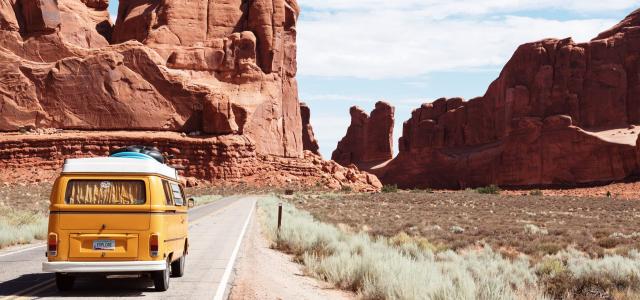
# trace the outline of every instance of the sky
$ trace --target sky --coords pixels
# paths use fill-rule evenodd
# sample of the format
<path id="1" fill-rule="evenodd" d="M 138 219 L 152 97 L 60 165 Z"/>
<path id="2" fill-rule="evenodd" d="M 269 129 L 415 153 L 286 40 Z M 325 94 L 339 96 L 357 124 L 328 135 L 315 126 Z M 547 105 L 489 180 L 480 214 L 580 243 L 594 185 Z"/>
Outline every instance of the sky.
<path id="1" fill-rule="evenodd" d="M 467 99 L 483 95 L 491 82 L 497 78 L 502 68 L 520 44 L 548 38 L 572 38 L 577 42 L 586 42 L 617 23 L 639 6 L 636 0 L 481 0 L 297 0 L 303 10 L 297 24 L 298 36 L 298 75 L 300 99 L 311 107 L 311 120 L 323 156 L 329 158 L 337 143 L 344 135 L 350 122 L 349 107 L 356 105 L 370 112 L 378 100 L 385 100 L 396 107 L 394 139 L 401 137 L 402 123 L 408 119 L 413 109 L 441 97 L 463 97 Z M 115 20 L 118 1 L 111 0 L 110 11 Z"/>

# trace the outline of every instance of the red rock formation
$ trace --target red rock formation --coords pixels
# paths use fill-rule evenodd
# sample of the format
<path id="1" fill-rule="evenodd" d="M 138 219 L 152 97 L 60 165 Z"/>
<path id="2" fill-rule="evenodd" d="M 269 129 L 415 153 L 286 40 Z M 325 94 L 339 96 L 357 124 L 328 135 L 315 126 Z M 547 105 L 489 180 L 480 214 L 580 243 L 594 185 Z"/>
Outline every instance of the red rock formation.
<path id="1" fill-rule="evenodd" d="M 314 185 L 319 181 L 333 187 L 350 184 L 356 189 L 375 189 L 379 182 L 374 176 L 344 168 L 325 167 L 329 162 L 316 161 L 316 157 L 303 151 L 303 135 L 296 80 L 296 25 L 299 9 L 295 0 L 258 0 L 249 2 L 241 0 L 204 0 L 190 1 L 120 0 L 117 25 L 112 26 L 107 9 L 109 0 L 0 0 L 0 168 L 0 180 L 10 182 L 30 181 L 52 178 L 65 157 L 105 155 L 110 148 L 132 144 L 153 144 L 176 156 L 174 163 L 184 165 L 183 174 L 197 181 L 242 180 L 256 178 L 258 183 L 303 181 Z M 64 134 L 37 136 L 14 133 L 20 131 L 50 132 L 55 129 L 65 130 Z M 183 132 L 196 134 L 189 138 L 181 136 Z M 290 164 L 283 172 L 277 168 Z M 336 178 L 348 178 L 336 184 Z"/>
<path id="2" fill-rule="evenodd" d="M 203 131 L 213 134 L 243 133 L 253 140 L 259 153 L 302 158 L 301 120 L 297 97 L 295 26 L 299 11 L 294 0 L 253 1 L 247 8 L 241 0 L 234 3 L 213 0 L 191 1 L 121 1 L 118 22 L 111 33 L 106 1 L 73 0 L 22 1 L 20 9 L 6 0 L 2 0 L 2 46 L 6 49 L 0 50 L 4 78 L 0 78 L 0 88 L 7 90 L 0 102 L 13 112 L 0 114 L 0 131 L 12 131 L 25 126 L 34 127 L 91 130 L 140 130 Z M 29 34 L 31 38 L 23 40 L 17 33 Z M 109 37 L 120 45 L 108 46 Z M 109 29 L 98 32 L 106 23 Z M 18 90 L 10 90 L 17 85 L 23 87 Z"/>
<path id="3" fill-rule="evenodd" d="M 354 164 L 359 167 L 367 169 L 372 165 L 390 160 L 393 156 L 393 139 L 394 116 L 395 108 L 388 103 L 380 101 L 376 103 L 375 108 L 372 112 L 370 117 L 360 108 L 355 106 L 350 109 L 351 123 L 344 138 L 339 143 L 332 155 L 332 159 L 344 166 Z"/>
<path id="4" fill-rule="evenodd" d="M 57 0 L 24 0 L 19 2 L 20 8 L 21 6 L 22 19 L 24 23 L 25 31 L 27 33 L 53 32 L 58 29 L 61 23 Z"/>
<path id="5" fill-rule="evenodd" d="M 503 70 L 499 78 L 492 83 L 484 96 L 464 102 L 459 99 L 441 99 L 431 104 L 426 104 L 413 112 L 411 119 L 405 122 L 400 143 L 400 154 L 385 170 L 383 181 L 406 187 L 434 187 L 461 188 L 494 184 L 514 186 L 592 183 L 623 179 L 640 172 L 636 144 L 638 130 L 627 130 L 630 125 L 640 123 L 640 12 L 636 11 L 621 23 L 588 43 L 576 44 L 571 39 L 559 40 L 545 40 L 520 46 Z"/>
<path id="6" fill-rule="evenodd" d="M 310 122 L 311 115 L 310 108 L 304 103 L 300 103 L 300 110 L 302 121 L 302 132 L 303 146 L 304 150 L 307 150 L 317 155 L 320 155 L 319 150 L 319 146 L 314 133 L 313 128 Z"/>
<path id="7" fill-rule="evenodd" d="M 356 191 L 375 191 L 382 186 L 376 176 L 353 169 L 341 167 L 334 162 L 326 161 L 311 152 L 305 151 L 303 158 L 285 158 L 274 156 L 256 154 L 254 143 L 246 137 L 239 135 L 232 135 L 204 138 L 183 136 L 177 133 L 167 132 L 142 132 L 120 131 L 98 132 L 47 132 L 40 134 L 36 132 L 28 134 L 4 134 L 0 139 L 0 182 L 24 183 L 53 180 L 58 175 L 65 158 L 74 157 L 107 156 L 110 150 L 129 145 L 153 145 L 163 150 L 164 154 L 173 156 L 168 162 L 177 168 L 188 184 L 193 185 L 202 182 L 217 185 L 228 185 L 239 184 L 262 187 L 309 186 L 324 186 L 337 189 L 347 185 Z"/>

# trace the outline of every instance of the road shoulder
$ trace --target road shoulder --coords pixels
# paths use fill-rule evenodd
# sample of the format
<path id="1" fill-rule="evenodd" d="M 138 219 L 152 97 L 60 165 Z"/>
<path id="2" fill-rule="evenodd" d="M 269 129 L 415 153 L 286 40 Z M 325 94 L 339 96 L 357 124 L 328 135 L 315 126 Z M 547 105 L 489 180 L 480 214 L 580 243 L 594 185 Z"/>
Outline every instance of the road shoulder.
<path id="1" fill-rule="evenodd" d="M 269 248 L 269 242 L 265 239 L 260 226 L 258 218 L 255 214 L 246 232 L 245 239 L 241 248 L 236 266 L 234 282 L 229 295 L 229 300 L 272 299 L 356 299 L 354 294 L 334 289 L 328 284 L 304 275 L 303 267 L 293 262 L 291 256 Z"/>

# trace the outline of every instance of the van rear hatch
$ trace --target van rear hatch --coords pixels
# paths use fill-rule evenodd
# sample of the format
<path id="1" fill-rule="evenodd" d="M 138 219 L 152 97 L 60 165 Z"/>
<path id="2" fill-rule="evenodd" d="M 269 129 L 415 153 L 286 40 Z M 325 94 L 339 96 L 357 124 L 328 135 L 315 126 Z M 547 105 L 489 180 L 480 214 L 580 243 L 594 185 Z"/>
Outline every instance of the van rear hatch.
<path id="1" fill-rule="evenodd" d="M 149 230 L 151 221 L 150 202 L 147 198 L 146 182 L 142 180 L 81 180 L 72 179 L 67 182 L 64 207 L 57 211 L 52 211 L 51 214 L 58 214 L 58 222 L 61 229 L 69 232 L 69 258 L 134 258 L 138 256 L 139 232 Z"/>

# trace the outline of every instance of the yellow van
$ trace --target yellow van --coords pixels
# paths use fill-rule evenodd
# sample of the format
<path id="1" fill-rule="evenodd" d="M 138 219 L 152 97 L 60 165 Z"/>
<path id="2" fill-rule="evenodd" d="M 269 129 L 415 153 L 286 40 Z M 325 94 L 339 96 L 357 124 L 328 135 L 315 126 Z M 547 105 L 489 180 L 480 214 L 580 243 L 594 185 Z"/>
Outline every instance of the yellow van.
<path id="1" fill-rule="evenodd" d="M 176 170 L 162 163 L 151 155 L 135 152 L 122 152 L 109 157 L 66 160 L 61 174 L 53 186 L 51 197 L 47 254 L 48 262 L 43 263 L 43 271 L 55 273 L 58 290 L 64 291 L 72 289 L 76 276 L 90 273 L 107 275 L 120 274 L 148 274 L 153 279 L 156 291 L 166 291 L 169 287 L 169 276 L 182 277 L 185 271 L 185 261 L 189 246 L 188 229 L 188 208 L 193 206 L 193 199 L 186 200 L 183 188 L 180 184 Z"/>

